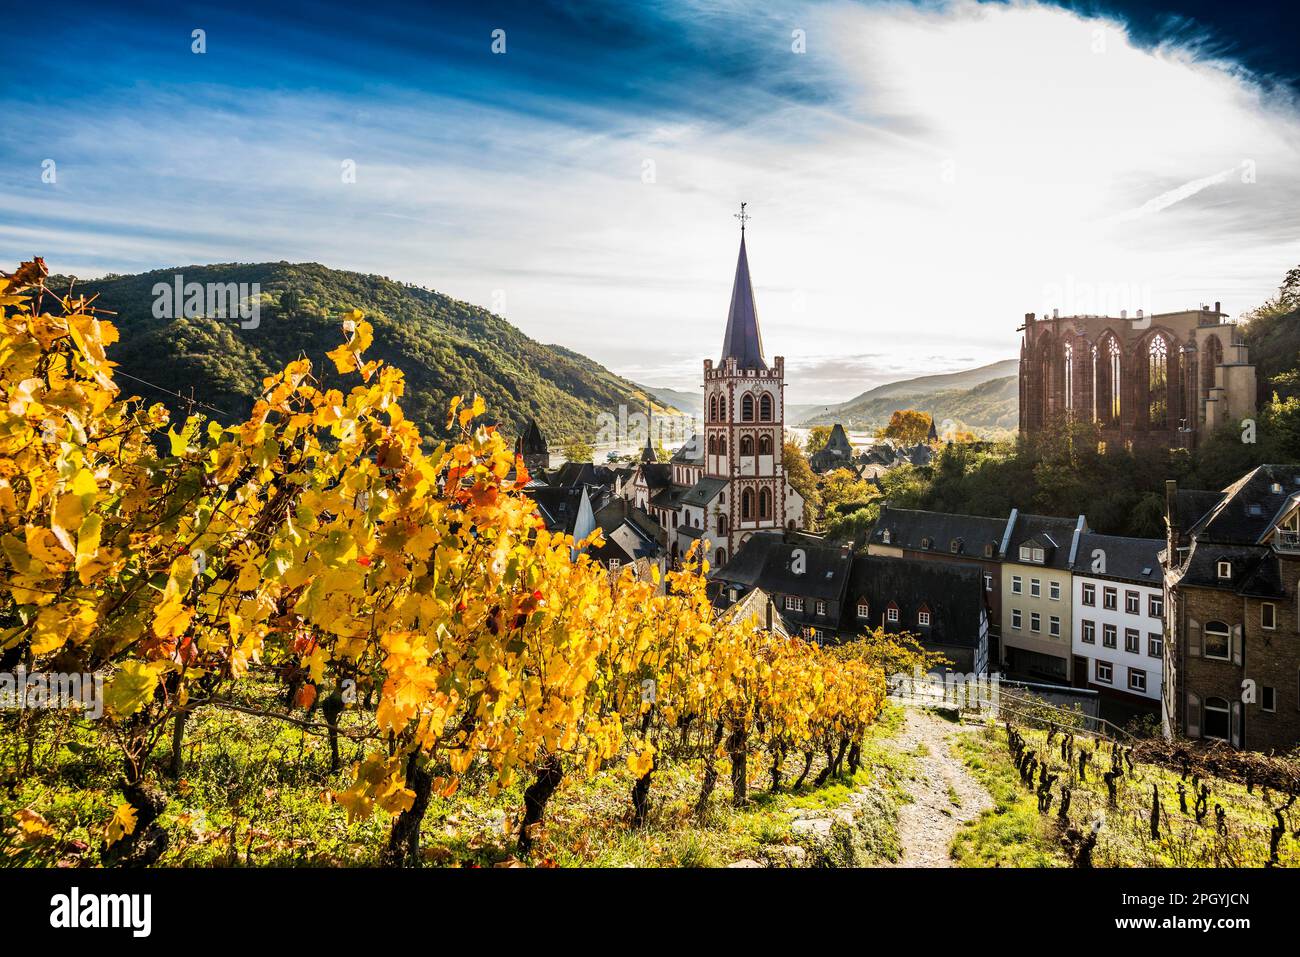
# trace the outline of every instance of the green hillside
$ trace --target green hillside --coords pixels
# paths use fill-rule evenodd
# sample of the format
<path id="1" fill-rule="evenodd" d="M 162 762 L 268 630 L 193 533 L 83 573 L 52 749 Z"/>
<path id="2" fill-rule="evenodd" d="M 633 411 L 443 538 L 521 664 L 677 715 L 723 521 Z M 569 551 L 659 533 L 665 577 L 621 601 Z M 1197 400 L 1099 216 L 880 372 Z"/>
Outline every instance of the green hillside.
<path id="1" fill-rule="evenodd" d="M 831 425 L 837 422 L 852 430 L 874 429 L 887 424 L 894 410 L 910 408 L 929 413 L 939 423 L 949 419 L 963 424 L 969 429 L 992 430 L 1014 430 L 1018 423 L 1018 379 L 1013 375 L 986 381 L 972 387 L 906 394 L 891 390 L 885 395 L 867 394 L 805 420 L 801 426 Z"/>
<path id="2" fill-rule="evenodd" d="M 485 397 L 490 412 L 511 435 L 534 415 L 553 447 L 568 438 L 593 438 L 598 413 L 617 413 L 620 402 L 642 408 L 646 396 L 638 387 L 587 358 L 562 347 L 537 343 L 498 315 L 433 291 L 378 276 L 331 269 L 318 264 L 281 262 L 180 267 L 76 283 L 76 291 L 99 296 L 96 307 L 115 312 L 122 339 L 109 353 L 126 375 L 209 404 L 230 419 L 246 415 L 262 378 L 304 354 L 321 374 L 333 369 L 324 354 L 341 343 L 339 313 L 352 308 L 362 309 L 374 327 L 374 344 L 367 356 L 386 360 L 404 371 L 408 383 L 403 408 L 427 435 L 442 435 L 448 401 L 456 394 L 478 392 Z M 186 282 L 259 283 L 261 294 L 260 326 L 244 330 L 235 318 L 160 319 L 153 317 L 155 283 L 171 283 L 179 272 Z M 140 382 L 124 382 L 145 398 L 179 408 L 180 400 Z M 65 289 L 67 277 L 51 277 L 51 288 Z"/>

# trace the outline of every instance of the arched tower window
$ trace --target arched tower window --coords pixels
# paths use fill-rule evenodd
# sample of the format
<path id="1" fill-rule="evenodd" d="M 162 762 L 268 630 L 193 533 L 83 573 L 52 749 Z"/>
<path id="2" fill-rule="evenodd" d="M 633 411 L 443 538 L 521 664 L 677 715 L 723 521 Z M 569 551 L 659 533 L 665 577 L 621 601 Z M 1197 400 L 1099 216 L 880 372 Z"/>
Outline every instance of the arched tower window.
<path id="1" fill-rule="evenodd" d="M 1122 391 L 1122 366 L 1120 345 L 1116 339 L 1112 338 L 1107 343 L 1107 360 L 1109 372 L 1108 409 L 1108 420 L 1115 423 L 1120 422 L 1122 407 L 1121 399 Z"/>
<path id="2" fill-rule="evenodd" d="M 759 415 L 760 421 L 769 422 L 773 420 L 773 403 L 772 396 L 768 393 L 764 392 L 761 396 L 759 402 Z"/>
<path id="3" fill-rule="evenodd" d="M 759 455 L 769 455 L 773 454 L 773 445 L 772 436 L 765 434 L 759 437 L 758 444 L 758 449 Z"/>
<path id="4" fill-rule="evenodd" d="M 1148 350 L 1147 384 L 1148 388 L 1148 423 L 1153 428 L 1167 428 L 1168 408 L 1168 345 L 1163 336 L 1158 335 L 1152 338 Z"/>
<path id="5" fill-rule="evenodd" d="M 743 435 L 740 440 L 740 456 L 752 456 L 754 453 L 754 444 L 753 437 L 749 435 Z"/>
<path id="6" fill-rule="evenodd" d="M 707 450 L 710 455 L 715 455 L 718 451 L 718 437 L 715 435 L 710 435 L 707 440 Z"/>
<path id="7" fill-rule="evenodd" d="M 759 515 L 760 519 L 769 519 L 772 515 L 772 494 L 770 489 L 766 488 L 761 488 L 758 497 Z"/>
<path id="8" fill-rule="evenodd" d="M 717 421 L 718 419 L 719 406 L 718 401 L 718 394 L 714 393 L 710 398 L 709 411 L 709 417 L 710 421 Z"/>
<path id="9" fill-rule="evenodd" d="M 718 448 L 717 450 L 718 454 L 723 455 L 727 454 L 727 439 L 725 434 L 721 434 L 717 436 L 718 440 Z"/>
<path id="10" fill-rule="evenodd" d="M 1067 342 L 1064 347 L 1064 402 L 1067 413 L 1073 413 L 1074 407 L 1074 349 L 1072 343 Z"/>
<path id="11" fill-rule="evenodd" d="M 742 492 L 741 501 L 741 515 L 742 519 L 752 519 L 754 515 L 754 493 L 752 489 L 747 488 Z"/>
<path id="12" fill-rule="evenodd" d="M 747 393 L 742 397 L 741 418 L 743 422 L 750 422 L 754 421 L 755 413 L 755 406 L 754 399 L 752 394 Z"/>

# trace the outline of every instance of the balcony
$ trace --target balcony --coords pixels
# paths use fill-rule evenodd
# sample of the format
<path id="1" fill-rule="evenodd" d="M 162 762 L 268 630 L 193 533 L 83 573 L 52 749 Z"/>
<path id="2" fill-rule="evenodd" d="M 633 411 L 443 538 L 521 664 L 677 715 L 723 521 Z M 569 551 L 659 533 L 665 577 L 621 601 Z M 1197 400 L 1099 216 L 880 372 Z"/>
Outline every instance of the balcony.
<path id="1" fill-rule="evenodd" d="M 1277 529 L 1273 539 L 1273 546 L 1276 552 L 1292 554 L 1300 554 L 1300 531 Z"/>

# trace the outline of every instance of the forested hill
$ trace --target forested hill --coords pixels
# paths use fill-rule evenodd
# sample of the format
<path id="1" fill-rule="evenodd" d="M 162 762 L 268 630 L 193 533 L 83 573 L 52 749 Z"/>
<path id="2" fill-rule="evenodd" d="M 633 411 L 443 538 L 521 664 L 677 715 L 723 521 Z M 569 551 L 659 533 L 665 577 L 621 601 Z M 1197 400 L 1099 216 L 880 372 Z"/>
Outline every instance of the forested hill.
<path id="1" fill-rule="evenodd" d="M 115 312 L 122 340 L 109 351 L 123 373 L 209 404 L 233 419 L 247 414 L 263 378 L 303 354 L 320 370 L 334 370 L 324 354 L 342 342 L 340 313 L 360 308 L 374 327 L 374 345 L 366 355 L 392 363 L 404 372 L 408 386 L 402 408 L 427 436 L 443 435 L 447 403 L 456 394 L 478 392 L 485 397 L 490 414 L 513 436 L 529 416 L 535 416 L 553 449 L 566 439 L 592 439 L 599 412 L 617 413 L 620 402 L 643 409 L 645 392 L 591 360 L 567 349 L 538 343 L 497 315 L 433 291 L 378 276 L 332 269 L 318 264 L 281 262 L 180 267 L 76 283 L 77 293 L 99 293 L 95 307 Z M 243 329 L 234 318 L 154 318 L 155 283 L 172 283 L 178 273 L 189 283 L 260 283 L 261 305 L 258 328 Z M 134 381 L 121 381 L 149 401 L 164 401 L 175 410 L 180 400 Z M 50 277 L 52 290 L 66 290 L 67 277 Z"/>

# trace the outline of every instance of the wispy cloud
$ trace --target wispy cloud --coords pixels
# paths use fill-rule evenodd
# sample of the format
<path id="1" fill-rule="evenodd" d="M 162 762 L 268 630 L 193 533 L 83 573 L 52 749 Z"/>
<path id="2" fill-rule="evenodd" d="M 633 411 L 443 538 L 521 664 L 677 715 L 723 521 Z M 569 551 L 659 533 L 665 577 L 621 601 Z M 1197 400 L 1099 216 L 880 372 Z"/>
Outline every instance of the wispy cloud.
<path id="1" fill-rule="evenodd" d="M 697 385 L 701 359 L 718 351 L 735 260 L 735 204 L 751 202 L 750 253 L 767 349 L 790 362 L 792 403 L 844 398 L 887 379 L 945 371 L 1015 355 L 1019 316 L 1060 305 L 1060 290 L 1130 289 L 1161 310 L 1221 299 L 1231 312 L 1255 306 L 1300 257 L 1300 118 L 1286 92 L 1259 81 L 1199 32 L 1134 43 L 1120 18 L 1097 19 L 1038 3 L 901 2 L 773 5 L 737 0 L 611 8 L 580 16 L 554 5 L 430 16 L 381 8 L 363 19 L 341 6 L 293 24 L 267 13 L 224 18 L 203 8 L 120 23 L 98 7 L 67 16 L 50 44 L 94 43 L 102 58 L 88 66 L 52 61 L 38 86 L 7 85 L 2 98 L 11 135 L 0 146 L 0 260 L 44 253 L 54 268 L 87 274 L 213 261 L 308 260 L 411 280 L 501 311 L 533 337 L 579 350 L 648 384 Z M 31 47 L 0 40 L 15 75 L 38 76 Z M 190 22 L 208 25 L 208 54 L 189 53 Z M 490 29 L 507 29 L 508 53 L 489 52 Z M 41 182 L 44 158 L 57 161 L 58 183 Z M 355 183 L 341 176 L 346 160 L 355 162 Z"/>

